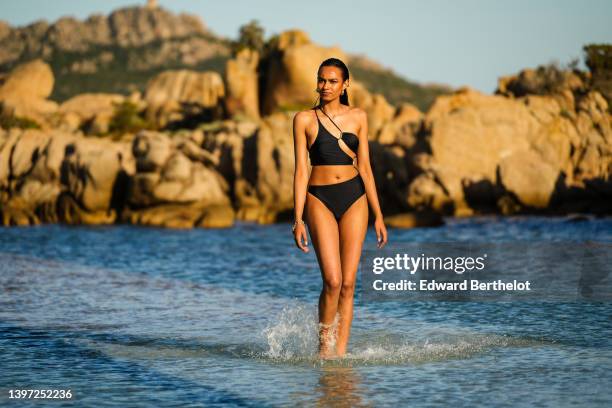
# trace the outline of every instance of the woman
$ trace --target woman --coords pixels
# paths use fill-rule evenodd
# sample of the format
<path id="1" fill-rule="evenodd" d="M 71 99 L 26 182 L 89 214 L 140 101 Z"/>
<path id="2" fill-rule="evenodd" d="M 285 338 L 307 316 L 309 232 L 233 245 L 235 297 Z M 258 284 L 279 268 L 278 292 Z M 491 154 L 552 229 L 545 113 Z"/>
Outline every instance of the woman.
<path id="1" fill-rule="evenodd" d="M 341 357 L 345 355 L 350 333 L 353 310 L 353 299 L 356 275 L 368 224 L 368 201 L 375 217 L 375 227 L 379 249 L 387 243 L 387 233 L 380 208 L 369 159 L 367 115 L 362 109 L 348 106 L 349 71 L 345 64 L 339 59 L 329 58 L 319 66 L 316 91 L 319 95 L 319 102 L 313 109 L 298 112 L 293 119 L 293 129 L 295 157 L 294 192 L 295 221 L 293 231 L 296 244 L 303 252 L 308 252 L 308 242 L 303 217 L 303 211 L 322 275 L 323 286 L 319 300 L 319 354 L 321 358 Z M 307 161 L 309 155 L 312 171 L 309 177 Z"/>

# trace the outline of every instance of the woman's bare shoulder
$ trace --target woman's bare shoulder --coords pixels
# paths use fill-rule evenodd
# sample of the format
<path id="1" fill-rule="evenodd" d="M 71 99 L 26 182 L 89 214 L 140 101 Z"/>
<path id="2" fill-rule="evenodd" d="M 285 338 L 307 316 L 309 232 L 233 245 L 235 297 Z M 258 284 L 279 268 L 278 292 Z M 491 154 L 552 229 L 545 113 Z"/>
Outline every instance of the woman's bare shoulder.
<path id="1" fill-rule="evenodd" d="M 366 123 L 367 121 L 367 115 L 365 111 L 361 108 L 359 107 L 351 107 L 349 113 L 349 114 L 353 119 L 354 120 L 361 125 L 363 125 L 365 121 Z"/>
<path id="2" fill-rule="evenodd" d="M 298 111 L 294 116 L 293 120 L 294 124 L 298 124 L 307 125 L 314 116 L 314 110 L 312 109 L 308 109 L 306 110 Z"/>
<path id="3" fill-rule="evenodd" d="M 349 112 L 352 115 L 358 116 L 362 116 L 366 114 L 364 110 L 362 108 L 354 106 L 351 106 Z"/>

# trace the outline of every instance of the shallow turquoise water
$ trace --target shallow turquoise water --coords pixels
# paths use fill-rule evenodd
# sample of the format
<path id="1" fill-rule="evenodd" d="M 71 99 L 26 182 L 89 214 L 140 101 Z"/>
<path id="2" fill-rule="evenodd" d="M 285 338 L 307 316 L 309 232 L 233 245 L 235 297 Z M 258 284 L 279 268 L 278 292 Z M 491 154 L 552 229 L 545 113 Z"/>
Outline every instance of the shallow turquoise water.
<path id="1" fill-rule="evenodd" d="M 0 403 L 18 406 L 36 405 L 123 406 L 398 406 L 605 406 L 612 406 L 612 303 L 588 302 L 363 302 L 358 289 L 349 354 L 345 360 L 321 363 L 316 357 L 316 307 L 321 284 L 315 253 L 303 254 L 293 246 L 289 225 L 258 226 L 243 224 L 228 230 L 194 230 L 182 231 L 124 226 L 100 227 L 48 226 L 2 229 L 0 233 L 0 382 Z M 437 229 L 389 230 L 389 242 L 583 241 L 612 242 L 612 220 L 602 218 L 573 223 L 560 218 L 492 218 L 448 220 L 448 225 Z M 74 401 L 9 401 L 8 389 L 71 389 Z M 365 248 L 374 248 L 374 230 L 369 230 Z"/>

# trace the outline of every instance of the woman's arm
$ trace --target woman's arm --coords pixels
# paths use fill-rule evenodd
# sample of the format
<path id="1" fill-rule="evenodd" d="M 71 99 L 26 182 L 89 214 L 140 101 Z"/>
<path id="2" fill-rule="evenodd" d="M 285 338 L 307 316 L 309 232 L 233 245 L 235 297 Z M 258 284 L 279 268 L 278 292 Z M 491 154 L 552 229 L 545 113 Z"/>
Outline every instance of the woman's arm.
<path id="1" fill-rule="evenodd" d="M 371 167 L 369 151 L 368 128 L 367 114 L 363 109 L 357 108 L 358 112 L 360 128 L 358 136 L 359 138 L 359 144 L 357 156 L 357 167 L 364 183 L 367 198 L 375 218 L 375 228 L 378 240 L 378 245 L 381 249 L 387 242 L 387 232 L 384 224 L 383 217 L 378 198 L 375 181 Z"/>
<path id="2" fill-rule="evenodd" d="M 303 222 L 303 214 L 307 191 L 307 186 L 309 177 L 307 159 L 307 141 L 305 129 L 308 119 L 308 112 L 299 112 L 294 116 L 293 123 L 294 153 L 295 157 L 294 182 L 294 219 L 296 223 L 294 234 L 297 246 L 305 252 L 308 252 L 306 231 Z"/>
<path id="3" fill-rule="evenodd" d="M 294 216 L 297 221 L 302 220 L 303 212 L 307 189 L 308 177 L 309 179 L 307 160 L 307 146 L 305 129 L 307 120 L 307 112 L 299 112 L 294 116 L 293 123 L 294 153 L 295 157 L 294 182 Z"/>
<path id="4" fill-rule="evenodd" d="M 364 182 L 367 198 L 375 218 L 382 218 L 383 216 L 380 208 L 373 173 L 371 167 L 369 155 L 367 114 L 362 109 L 358 108 L 359 121 L 360 125 L 360 130 L 358 135 L 359 139 L 359 143 L 357 159 L 357 165 L 360 174 Z"/>

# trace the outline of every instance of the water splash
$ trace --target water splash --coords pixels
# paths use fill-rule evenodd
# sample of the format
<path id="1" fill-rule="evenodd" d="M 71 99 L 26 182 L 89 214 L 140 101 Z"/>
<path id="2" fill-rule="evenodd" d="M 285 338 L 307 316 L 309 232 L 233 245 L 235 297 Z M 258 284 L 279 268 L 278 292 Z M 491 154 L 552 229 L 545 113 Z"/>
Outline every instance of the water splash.
<path id="1" fill-rule="evenodd" d="M 267 327 L 263 330 L 263 335 L 266 340 L 269 349 L 264 353 L 264 357 L 285 360 L 291 360 L 310 357 L 313 357 L 317 351 L 318 345 L 318 318 L 316 308 L 306 305 L 299 305 L 295 306 L 285 306 L 274 324 Z"/>
<path id="2" fill-rule="evenodd" d="M 332 323 L 326 324 L 319 322 L 318 327 L 321 345 L 322 344 L 326 345 L 322 350 L 322 351 L 326 349 L 333 355 L 335 353 L 338 330 L 338 325 L 340 318 L 339 312 L 338 314 L 337 312 Z"/>
<path id="3" fill-rule="evenodd" d="M 354 327 L 347 354 L 342 358 L 323 360 L 318 357 L 318 331 L 320 327 L 316 307 L 298 304 L 284 307 L 278 317 L 264 329 L 262 334 L 267 350 L 254 357 L 290 364 L 298 364 L 303 363 L 326 366 L 389 365 L 421 364 L 438 361 L 468 358 L 491 351 L 497 348 L 518 347 L 530 347 L 544 344 L 540 341 L 503 335 L 473 332 L 462 329 L 437 328 L 428 324 L 427 330 L 414 329 L 422 333 L 401 333 L 385 329 L 379 330 Z M 336 319 L 331 325 L 334 331 L 340 315 L 336 315 Z"/>
<path id="4" fill-rule="evenodd" d="M 358 363 L 362 365 L 385 365 L 408 364 L 418 364 L 446 360 L 468 358 L 500 348 L 533 346 L 540 343 L 533 340 L 500 335 L 471 333 L 452 336 L 446 336 L 442 339 L 434 340 L 428 339 L 418 342 L 405 338 L 397 342 L 392 341 L 386 342 L 375 342 L 367 341 L 354 347 L 345 357 L 346 363 Z"/>

